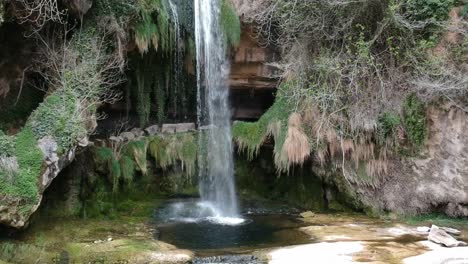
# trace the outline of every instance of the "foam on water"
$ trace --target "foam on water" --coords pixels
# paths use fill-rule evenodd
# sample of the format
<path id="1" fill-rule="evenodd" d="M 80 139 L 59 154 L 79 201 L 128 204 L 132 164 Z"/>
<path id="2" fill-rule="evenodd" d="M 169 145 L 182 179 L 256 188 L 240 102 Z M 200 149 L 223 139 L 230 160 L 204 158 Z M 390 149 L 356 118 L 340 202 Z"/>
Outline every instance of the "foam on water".
<path id="1" fill-rule="evenodd" d="M 227 225 L 234 226 L 243 224 L 247 222 L 246 219 L 241 218 L 229 217 L 209 217 L 206 219 L 211 222 L 217 224 L 223 225 Z"/>
<path id="2" fill-rule="evenodd" d="M 163 209 L 160 213 L 160 217 L 163 221 L 170 222 L 194 223 L 205 222 L 209 222 L 213 224 L 226 225 L 234 226 L 243 224 L 247 223 L 246 219 L 238 217 L 229 217 L 223 216 L 223 214 L 213 203 L 205 201 L 193 201 L 177 202 L 173 203 Z"/>

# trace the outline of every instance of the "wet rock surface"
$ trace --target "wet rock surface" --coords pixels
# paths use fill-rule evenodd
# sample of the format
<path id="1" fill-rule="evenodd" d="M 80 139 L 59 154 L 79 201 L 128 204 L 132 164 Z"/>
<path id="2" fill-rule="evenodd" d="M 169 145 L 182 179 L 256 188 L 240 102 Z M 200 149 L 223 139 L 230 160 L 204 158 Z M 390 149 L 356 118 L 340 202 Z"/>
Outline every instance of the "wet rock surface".
<path id="1" fill-rule="evenodd" d="M 252 255 L 227 255 L 223 256 L 201 257 L 197 257 L 191 262 L 194 264 L 265 264 L 268 262 L 259 260 L 258 258 Z"/>
<path id="2" fill-rule="evenodd" d="M 438 226 L 434 225 L 433 224 L 430 231 L 428 236 L 428 240 L 438 244 L 441 244 L 447 247 L 467 246 L 466 245 L 466 243 L 462 241 L 459 241 L 447 233 L 445 230 L 448 230 L 453 233 L 457 233 L 455 232 L 458 231 L 450 228 L 439 228 Z"/>

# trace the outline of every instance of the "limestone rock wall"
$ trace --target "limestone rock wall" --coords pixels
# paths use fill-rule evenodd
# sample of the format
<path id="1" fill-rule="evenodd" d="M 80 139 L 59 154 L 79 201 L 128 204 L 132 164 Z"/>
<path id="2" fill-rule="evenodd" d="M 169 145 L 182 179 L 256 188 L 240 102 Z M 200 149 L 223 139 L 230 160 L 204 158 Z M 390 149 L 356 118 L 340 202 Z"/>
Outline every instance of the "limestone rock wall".
<path id="1" fill-rule="evenodd" d="M 233 110 L 234 119 L 258 119 L 272 104 L 274 100 L 274 93 L 277 87 L 279 79 L 279 69 L 273 64 L 279 60 L 280 56 L 274 47 L 261 45 L 261 40 L 256 39 L 252 26 L 248 24 L 242 24 L 241 40 L 239 45 L 234 51 L 231 60 L 231 71 L 229 83 L 231 91 L 231 103 Z"/>
<path id="2" fill-rule="evenodd" d="M 440 211 L 452 216 L 468 216 L 468 114 L 452 104 L 443 106 L 431 106 L 427 111 L 430 129 L 429 136 L 426 142 L 425 150 L 420 157 L 402 157 L 391 161 L 389 173 L 380 187 L 374 190 L 365 190 L 357 188 L 358 194 L 365 203 L 375 208 L 406 214 L 413 214 Z"/>

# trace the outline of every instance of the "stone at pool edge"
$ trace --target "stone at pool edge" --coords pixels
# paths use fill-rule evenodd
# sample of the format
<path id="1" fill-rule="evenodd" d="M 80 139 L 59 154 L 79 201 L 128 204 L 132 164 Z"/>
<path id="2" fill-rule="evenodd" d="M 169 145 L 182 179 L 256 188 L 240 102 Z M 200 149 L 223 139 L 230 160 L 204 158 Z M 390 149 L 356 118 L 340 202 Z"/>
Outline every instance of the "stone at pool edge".
<path id="1" fill-rule="evenodd" d="M 317 216 L 315 215 L 316 214 L 310 211 L 307 211 L 302 213 L 299 215 L 303 218 L 309 218 Z"/>
<path id="2" fill-rule="evenodd" d="M 440 227 L 440 229 L 441 229 L 448 233 L 448 234 L 457 236 L 461 235 L 461 231 L 453 228 L 445 227 Z"/>
<path id="3" fill-rule="evenodd" d="M 435 225 L 432 225 L 431 229 L 428 236 L 428 240 L 438 244 L 441 244 L 447 247 L 453 247 L 464 246 L 468 245 L 466 243 L 462 241 L 458 241 L 458 240 L 454 238 L 441 228 Z"/>

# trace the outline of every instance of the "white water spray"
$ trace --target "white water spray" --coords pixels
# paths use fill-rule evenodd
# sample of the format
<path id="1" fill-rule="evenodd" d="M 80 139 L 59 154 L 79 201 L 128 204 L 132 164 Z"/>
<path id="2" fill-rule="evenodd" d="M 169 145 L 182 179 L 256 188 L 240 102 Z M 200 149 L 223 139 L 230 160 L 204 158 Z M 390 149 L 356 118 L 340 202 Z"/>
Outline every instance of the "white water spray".
<path id="1" fill-rule="evenodd" d="M 199 158 L 199 187 L 203 203 L 209 203 L 217 214 L 212 216 L 220 219 L 235 219 L 239 216 L 237 200 L 235 191 L 232 144 L 229 97 L 228 78 L 230 71 L 230 65 L 226 55 L 226 49 L 220 25 L 220 0 L 194 0 L 195 18 L 195 27 L 197 58 L 197 104 L 198 123 L 201 128 L 199 147 L 200 151 Z"/>

